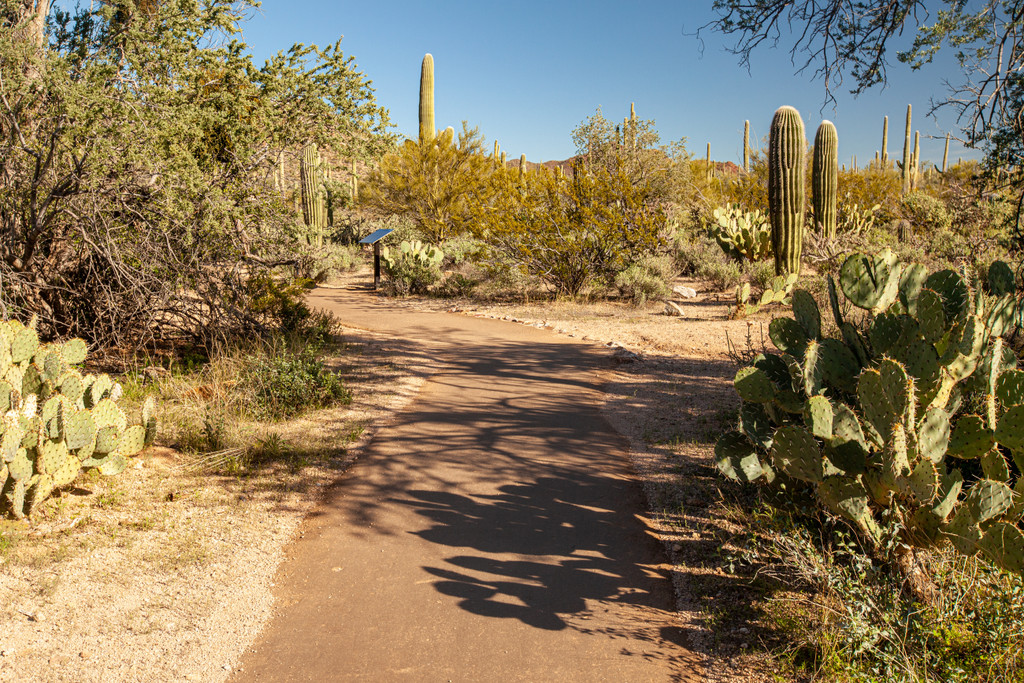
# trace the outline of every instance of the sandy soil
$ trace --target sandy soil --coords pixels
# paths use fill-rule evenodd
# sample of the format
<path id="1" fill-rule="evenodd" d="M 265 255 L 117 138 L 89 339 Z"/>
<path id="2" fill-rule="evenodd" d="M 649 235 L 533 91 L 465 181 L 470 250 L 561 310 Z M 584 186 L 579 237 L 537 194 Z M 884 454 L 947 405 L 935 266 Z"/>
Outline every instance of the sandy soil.
<path id="1" fill-rule="evenodd" d="M 431 370 L 428 359 L 391 348 L 386 338 L 349 329 L 345 337 L 359 352 L 343 357 L 354 399 L 350 407 L 314 413 L 280 430 L 286 441 L 289 433 L 315 433 L 330 456 L 313 464 L 283 462 L 247 477 L 207 474 L 175 452 L 158 448 L 137 460 L 134 468 L 114 479 L 87 479 L 50 503 L 30 528 L 16 527 L 16 544 L 0 549 L 0 680 L 83 681 L 223 680 L 272 611 L 270 588 L 285 545 L 293 537 L 304 514 L 315 506 L 320 488 L 343 471 L 390 415 L 408 401 Z M 763 680 L 771 667 L 756 652 L 759 635 L 748 624 L 746 585 L 723 571 L 719 550 L 735 531 L 721 513 L 723 495 L 711 456 L 716 436 L 731 424 L 738 402 L 730 382 L 738 366 L 730 359 L 730 343 L 740 351 L 766 343 L 769 312 L 754 320 L 728 321 L 728 296 L 702 291 L 701 282 L 676 282 L 698 289 L 696 299 L 676 299 L 683 316 L 666 316 L 662 302 L 639 308 L 613 302 L 544 302 L 533 304 L 477 304 L 429 299 L 394 300 L 396 306 L 500 318 L 516 323 L 549 327 L 559 333 L 606 346 L 616 362 L 608 376 L 606 416 L 631 442 L 634 465 L 646 486 L 652 516 L 673 559 L 679 608 L 694 634 L 693 649 L 706 656 L 712 681 Z"/>
<path id="2" fill-rule="evenodd" d="M 0 681 L 216 681 L 224 679 L 272 612 L 271 587 L 285 544 L 293 537 L 304 515 L 317 503 L 319 492 L 356 458 L 375 432 L 413 396 L 431 370 L 427 359 L 406 354 L 382 337 L 349 329 L 344 338 L 351 346 L 343 358 L 346 381 L 354 396 L 351 406 L 316 412 L 280 428 L 283 439 L 301 432 L 305 446 L 327 454 L 309 466 L 300 458 L 285 459 L 248 476 L 219 476 L 170 449 L 154 448 L 137 458 L 133 467 L 115 478 L 81 478 L 72 490 L 48 502 L 32 526 L 7 522 L 16 540 L 0 553 Z"/>

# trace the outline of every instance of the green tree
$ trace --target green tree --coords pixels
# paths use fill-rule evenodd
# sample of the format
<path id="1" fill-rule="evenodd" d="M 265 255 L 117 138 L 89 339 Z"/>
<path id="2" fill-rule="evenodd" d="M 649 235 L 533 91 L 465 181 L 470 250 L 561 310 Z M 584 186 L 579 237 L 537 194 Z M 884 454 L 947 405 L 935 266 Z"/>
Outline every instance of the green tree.
<path id="1" fill-rule="evenodd" d="M 632 118 L 621 124 L 614 124 L 604 117 L 600 106 L 596 112 L 578 125 L 572 132 L 572 140 L 588 169 L 595 171 L 600 169 L 613 174 L 623 172 L 632 184 L 645 187 L 650 196 L 659 201 L 686 202 L 692 198 L 695 190 L 684 138 L 663 146 L 653 120 Z"/>
<path id="2" fill-rule="evenodd" d="M 49 8 L 40 0 L 33 6 L 48 14 L 50 27 L 40 42 L 26 0 L 0 0 L 0 115 L 0 314 L 38 317 L 43 334 L 79 334 L 97 340 L 139 344 L 154 334 L 182 334 L 201 340 L 232 330 L 254 330 L 269 321 L 248 305 L 254 279 L 278 265 L 294 262 L 296 245 L 288 230 L 296 218 L 270 185 L 276 152 L 311 140 L 345 153 L 372 155 L 386 143 L 387 113 L 375 103 L 370 83 L 336 44 L 326 47 L 297 45 L 256 67 L 239 35 L 242 18 L 255 5 L 224 0 L 171 0 L 161 3 L 114 0 L 70 11 Z"/>
<path id="3" fill-rule="evenodd" d="M 416 224 L 424 239 L 436 245 L 465 231 L 477 207 L 488 202 L 489 177 L 495 171 L 495 162 L 485 156 L 482 139 L 476 129 L 469 129 L 463 123 L 463 130 L 456 139 L 452 130 L 445 131 L 431 139 L 406 140 L 400 147 L 385 156 L 369 178 L 363 205 L 385 214 L 406 216 Z"/>

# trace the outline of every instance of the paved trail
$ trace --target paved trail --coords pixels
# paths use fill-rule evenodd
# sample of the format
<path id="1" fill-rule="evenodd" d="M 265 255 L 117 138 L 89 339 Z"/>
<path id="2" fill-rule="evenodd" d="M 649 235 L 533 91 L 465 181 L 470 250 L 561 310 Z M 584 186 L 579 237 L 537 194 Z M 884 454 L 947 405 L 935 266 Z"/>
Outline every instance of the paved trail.
<path id="1" fill-rule="evenodd" d="M 319 511 L 307 520 L 276 580 L 277 613 L 231 680 L 236 681 L 669 681 L 702 679 L 695 657 L 682 646 L 684 634 L 672 612 L 673 598 L 663 551 L 637 515 L 643 508 L 640 488 L 629 473 L 625 443 L 600 416 L 600 368 L 607 366 L 607 354 L 544 330 L 491 320 L 401 310 L 362 291 L 316 290 L 311 303 L 330 310 L 349 326 L 392 333 L 440 359 L 440 366 L 411 405 L 375 437 L 366 454 L 332 487 Z"/>

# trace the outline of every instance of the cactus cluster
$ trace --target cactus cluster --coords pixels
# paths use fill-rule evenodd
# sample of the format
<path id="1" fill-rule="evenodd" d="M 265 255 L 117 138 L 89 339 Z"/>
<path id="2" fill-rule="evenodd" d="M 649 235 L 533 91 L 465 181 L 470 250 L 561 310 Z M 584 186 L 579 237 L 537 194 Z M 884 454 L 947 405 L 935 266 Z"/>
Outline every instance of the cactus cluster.
<path id="1" fill-rule="evenodd" d="M 790 305 L 794 286 L 799 278 L 795 273 L 787 276 L 776 276 L 769 285 L 764 289 L 756 302 L 751 304 L 751 288 L 749 283 L 744 283 L 736 287 L 735 294 L 735 306 L 731 314 L 733 318 L 741 318 L 760 311 L 761 307 L 776 304 Z"/>
<path id="2" fill-rule="evenodd" d="M 443 251 L 435 246 L 424 243 L 418 240 L 403 241 L 397 250 L 393 250 L 385 246 L 381 251 L 381 258 L 390 269 L 396 267 L 401 260 L 410 260 L 416 262 L 426 267 L 439 267 L 444 257 Z"/>
<path id="3" fill-rule="evenodd" d="M 712 212 L 717 225 L 712 226 L 716 240 L 726 254 L 739 261 L 761 261 L 772 255 L 771 230 L 766 216 L 759 211 L 745 212 L 737 206 L 718 207 Z"/>
<path id="4" fill-rule="evenodd" d="M 31 514 L 55 489 L 72 483 L 81 470 L 95 469 L 105 475 L 119 474 L 127 465 L 127 458 L 152 443 L 156 430 L 152 398 L 143 406 L 142 424 L 129 426 L 126 415 L 117 404 L 122 388 L 107 375 L 82 374 L 77 368 L 87 357 L 87 344 L 79 338 L 62 343 L 41 344 L 34 329 L 13 321 L 0 321 L 0 496 L 0 510 L 17 519 Z"/>
<path id="5" fill-rule="evenodd" d="M 828 278 L 831 315 L 839 334 L 827 338 L 817 303 L 809 293 L 797 289 L 792 295 L 793 318 L 778 318 L 769 325 L 770 337 L 781 354 L 763 354 L 737 373 L 734 385 L 743 401 L 738 428 L 725 434 L 716 445 L 716 461 L 723 474 L 738 480 L 810 485 L 821 505 L 852 522 L 871 547 L 882 542 L 881 511 L 899 522 L 902 543 L 925 548 L 948 542 L 964 554 L 980 553 L 1007 570 L 1024 574 L 1024 535 L 1017 525 L 1024 513 L 1024 476 L 1013 483 L 1008 453 L 1019 472 L 1024 470 L 1024 371 L 1015 369 L 1016 358 L 1000 337 L 1015 320 L 1015 278 L 1006 263 L 993 263 L 984 287 L 952 269 L 930 273 L 920 264 L 903 265 L 888 251 L 878 255 L 854 254 L 847 258 L 839 271 L 839 288 L 850 304 L 864 312 L 858 324 L 844 315 L 835 281 Z M 984 415 L 966 413 L 964 395 L 985 395 Z M 979 466 L 960 468 L 962 460 L 975 460 Z"/>

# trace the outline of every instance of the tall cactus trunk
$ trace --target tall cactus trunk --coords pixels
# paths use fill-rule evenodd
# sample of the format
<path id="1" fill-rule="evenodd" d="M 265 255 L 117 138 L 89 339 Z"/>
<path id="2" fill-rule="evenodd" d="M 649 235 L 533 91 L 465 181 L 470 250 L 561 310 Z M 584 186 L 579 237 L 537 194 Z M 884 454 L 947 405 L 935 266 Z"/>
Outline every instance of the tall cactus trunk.
<path id="1" fill-rule="evenodd" d="M 883 168 L 887 167 L 889 159 L 887 150 L 888 140 L 888 116 L 884 116 L 883 124 L 882 147 L 881 152 L 881 164 Z"/>
<path id="2" fill-rule="evenodd" d="M 744 126 L 743 149 L 743 168 L 746 173 L 750 173 L 750 152 L 749 139 L 750 125 L 749 120 L 746 120 Z"/>
<path id="3" fill-rule="evenodd" d="M 837 222 L 838 145 L 837 131 L 833 123 L 826 120 L 819 126 L 814 143 L 812 169 L 812 196 L 815 227 L 828 240 L 835 238 Z"/>
<path id="4" fill-rule="evenodd" d="M 707 180 L 710 180 L 712 176 L 711 171 L 711 162 L 710 145 L 709 141 L 706 146 L 706 152 L 705 175 Z"/>
<path id="5" fill-rule="evenodd" d="M 790 106 L 782 106 L 775 113 L 769 133 L 768 186 L 769 216 L 772 228 L 772 237 L 776 273 L 780 275 L 791 273 L 799 274 L 802 246 L 805 199 L 805 142 L 804 125 L 798 111 Z"/>
<path id="6" fill-rule="evenodd" d="M 356 204 L 358 200 L 358 177 L 356 171 L 356 160 L 351 160 L 351 169 L 350 190 L 352 205 Z"/>
<path id="7" fill-rule="evenodd" d="M 911 191 L 911 182 L 912 150 L 911 146 L 912 114 L 912 107 L 908 103 L 906 119 L 905 140 L 903 155 L 902 178 L 902 193 L 905 195 Z"/>
<path id="8" fill-rule="evenodd" d="M 949 153 L 949 148 L 950 136 L 948 132 L 945 141 L 945 147 L 943 156 L 942 167 L 942 171 L 944 174 L 947 170 L 947 166 Z"/>
<path id="9" fill-rule="evenodd" d="M 916 191 L 918 186 L 920 171 L 920 135 L 919 131 L 915 131 L 915 138 L 913 158 L 913 164 L 912 189 Z"/>
<path id="10" fill-rule="evenodd" d="M 316 144 L 309 144 L 303 150 L 303 155 L 300 168 L 301 196 L 304 222 L 311 228 L 316 236 L 316 246 L 321 247 L 323 243 L 323 230 L 327 221 L 326 208 L 319 151 Z"/>
<path id="11" fill-rule="evenodd" d="M 520 158 L 519 171 L 519 178 L 520 184 L 525 180 L 526 155 L 522 154 Z"/>
<path id="12" fill-rule="evenodd" d="M 432 141 L 436 135 L 434 100 L 434 65 L 432 55 L 428 53 L 423 58 L 421 69 L 419 112 L 419 137 L 421 142 Z"/>

